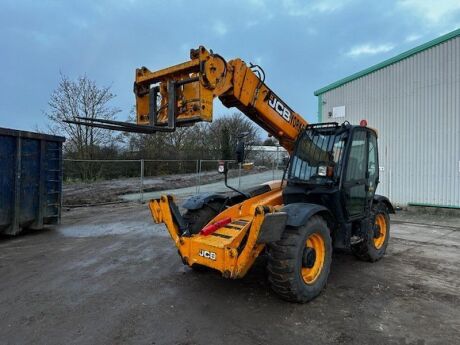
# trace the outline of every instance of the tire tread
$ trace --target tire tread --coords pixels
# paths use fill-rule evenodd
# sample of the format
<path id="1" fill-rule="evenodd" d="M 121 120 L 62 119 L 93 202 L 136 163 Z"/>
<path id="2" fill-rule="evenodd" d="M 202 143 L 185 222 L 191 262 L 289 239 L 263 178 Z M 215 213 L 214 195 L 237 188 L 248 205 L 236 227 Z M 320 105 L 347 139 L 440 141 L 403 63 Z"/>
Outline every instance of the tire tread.
<path id="1" fill-rule="evenodd" d="M 300 279 L 300 273 L 297 272 L 296 265 L 298 259 L 299 243 L 303 241 L 303 228 L 286 227 L 279 242 L 270 245 L 269 251 L 267 268 L 268 274 L 268 279 L 272 288 L 279 296 L 288 301 L 306 303 L 320 293 L 312 293 L 299 288 L 299 283 L 295 280 Z M 321 227 L 326 229 L 329 236 L 330 235 L 325 221 L 321 216 L 317 215 L 311 218 L 304 226 L 306 228 L 312 227 L 317 228 Z M 327 260 L 322 270 L 325 270 L 326 280 L 329 273 L 330 265 L 330 257 L 325 259 Z M 328 244 L 330 248 L 326 255 L 331 255 L 330 237 L 329 237 Z M 322 290 L 323 286 L 319 289 Z"/>

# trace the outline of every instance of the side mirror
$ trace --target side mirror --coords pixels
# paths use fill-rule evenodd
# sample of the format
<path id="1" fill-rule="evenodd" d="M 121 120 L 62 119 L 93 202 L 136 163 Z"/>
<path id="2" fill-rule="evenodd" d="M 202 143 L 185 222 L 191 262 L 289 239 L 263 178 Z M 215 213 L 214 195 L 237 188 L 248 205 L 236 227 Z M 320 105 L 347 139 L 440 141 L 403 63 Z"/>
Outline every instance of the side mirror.
<path id="1" fill-rule="evenodd" d="M 240 140 L 237 145 L 236 152 L 236 159 L 237 163 L 242 163 L 244 162 L 245 146 L 244 141 Z"/>

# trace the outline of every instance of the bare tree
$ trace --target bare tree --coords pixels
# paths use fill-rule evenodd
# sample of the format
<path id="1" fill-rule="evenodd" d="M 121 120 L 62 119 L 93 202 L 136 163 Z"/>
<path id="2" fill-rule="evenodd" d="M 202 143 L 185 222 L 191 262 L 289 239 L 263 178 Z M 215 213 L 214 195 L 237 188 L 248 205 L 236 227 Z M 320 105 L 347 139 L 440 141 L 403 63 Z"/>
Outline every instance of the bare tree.
<path id="1" fill-rule="evenodd" d="M 65 123 L 64 120 L 71 120 L 77 117 L 81 117 L 107 119 L 114 119 L 115 115 L 121 111 L 117 108 L 108 105 L 116 96 L 110 91 L 110 87 L 100 87 L 86 76 L 81 76 L 75 81 L 70 80 L 67 76 L 62 74 L 58 86 L 52 93 L 48 102 L 49 110 L 45 113 L 50 121 L 50 131 L 55 134 L 64 135 L 67 139 L 65 146 L 65 152 L 74 158 L 83 159 L 94 159 L 96 154 L 102 147 L 114 145 L 114 136 L 113 132 L 107 130 L 85 126 Z"/>
<path id="2" fill-rule="evenodd" d="M 236 144 L 239 136 L 244 132 L 248 133 L 244 139 L 247 145 L 246 158 L 252 159 L 251 147 L 259 141 L 257 126 L 238 112 L 215 119 L 212 123 L 199 122 L 189 127 L 181 127 L 172 132 L 158 132 L 154 134 L 138 134 L 128 133 L 124 134 L 127 145 L 126 157 L 141 159 L 188 160 L 211 159 L 234 159 Z M 194 172 L 196 168 L 194 163 L 186 162 L 170 164 L 166 162 L 159 163 L 147 162 L 145 169 L 146 176 L 152 175 L 176 173 L 180 171 Z M 133 111 L 129 121 L 134 119 Z"/>
<path id="3" fill-rule="evenodd" d="M 229 155 L 229 150 L 232 157 L 237 144 L 238 138 L 244 133 L 244 140 L 246 144 L 246 158 L 250 158 L 252 146 L 256 144 L 260 141 L 258 133 L 258 129 L 255 124 L 240 113 L 234 113 L 229 116 L 222 117 L 214 121 L 209 127 L 208 135 L 209 141 L 209 145 L 214 148 L 215 154 L 218 158 L 228 158 L 221 155 Z"/>
<path id="4" fill-rule="evenodd" d="M 153 159 L 165 159 L 173 157 L 176 159 L 186 159 L 187 157 L 185 152 L 187 148 L 186 146 L 189 130 L 190 132 L 190 127 L 183 128 L 178 128 L 173 132 L 158 132 L 154 134 L 131 134 L 133 133 L 126 134 L 128 147 L 129 151 L 137 153 L 138 158 Z"/>
<path id="5" fill-rule="evenodd" d="M 247 152 L 250 156 L 251 146 L 259 141 L 257 126 L 238 112 L 233 114 L 216 119 L 211 123 L 197 123 L 190 127 L 177 128 L 175 132 L 167 133 L 158 132 L 152 135 L 132 134 L 127 135 L 129 151 L 136 152 L 138 158 L 163 159 L 233 159 L 238 137 L 243 133 L 247 133 L 244 139 L 247 145 Z"/>

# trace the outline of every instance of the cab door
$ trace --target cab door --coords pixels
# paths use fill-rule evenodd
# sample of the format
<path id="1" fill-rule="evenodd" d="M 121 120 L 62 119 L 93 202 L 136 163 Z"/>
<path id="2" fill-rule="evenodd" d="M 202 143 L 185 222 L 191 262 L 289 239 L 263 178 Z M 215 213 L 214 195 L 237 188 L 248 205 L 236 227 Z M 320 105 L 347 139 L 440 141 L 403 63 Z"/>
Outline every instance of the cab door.
<path id="1" fill-rule="evenodd" d="M 345 209 L 349 219 L 353 219 L 360 218 L 365 215 L 366 209 L 368 206 L 368 151 L 368 130 L 357 128 L 352 131 L 352 140 L 349 147 L 348 156 L 344 178 L 343 187 L 345 202 Z"/>

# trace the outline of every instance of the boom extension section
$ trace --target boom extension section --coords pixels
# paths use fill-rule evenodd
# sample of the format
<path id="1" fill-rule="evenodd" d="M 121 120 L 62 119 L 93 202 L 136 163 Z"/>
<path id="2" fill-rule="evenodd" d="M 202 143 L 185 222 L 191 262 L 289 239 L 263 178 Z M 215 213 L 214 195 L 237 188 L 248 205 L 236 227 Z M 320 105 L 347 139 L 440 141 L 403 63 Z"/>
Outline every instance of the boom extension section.
<path id="1" fill-rule="evenodd" d="M 190 53 L 190 61 L 153 72 L 144 67 L 137 69 L 135 75 L 134 92 L 136 96 L 136 116 L 137 124 L 108 120 L 85 118 L 78 118 L 68 122 L 90 126 L 130 132 L 145 133 L 154 133 L 158 131 L 169 132 L 174 131 L 176 127 L 189 126 L 200 121 L 211 122 L 213 117 L 213 101 L 217 96 L 226 107 L 235 107 L 279 140 L 281 145 L 291 152 L 298 134 L 308 124 L 303 118 L 289 107 L 270 89 L 264 83 L 265 76 L 263 70 L 257 65 L 248 65 L 240 59 L 231 60 L 227 62 L 224 58 L 201 46 L 197 49 L 192 49 Z"/>

